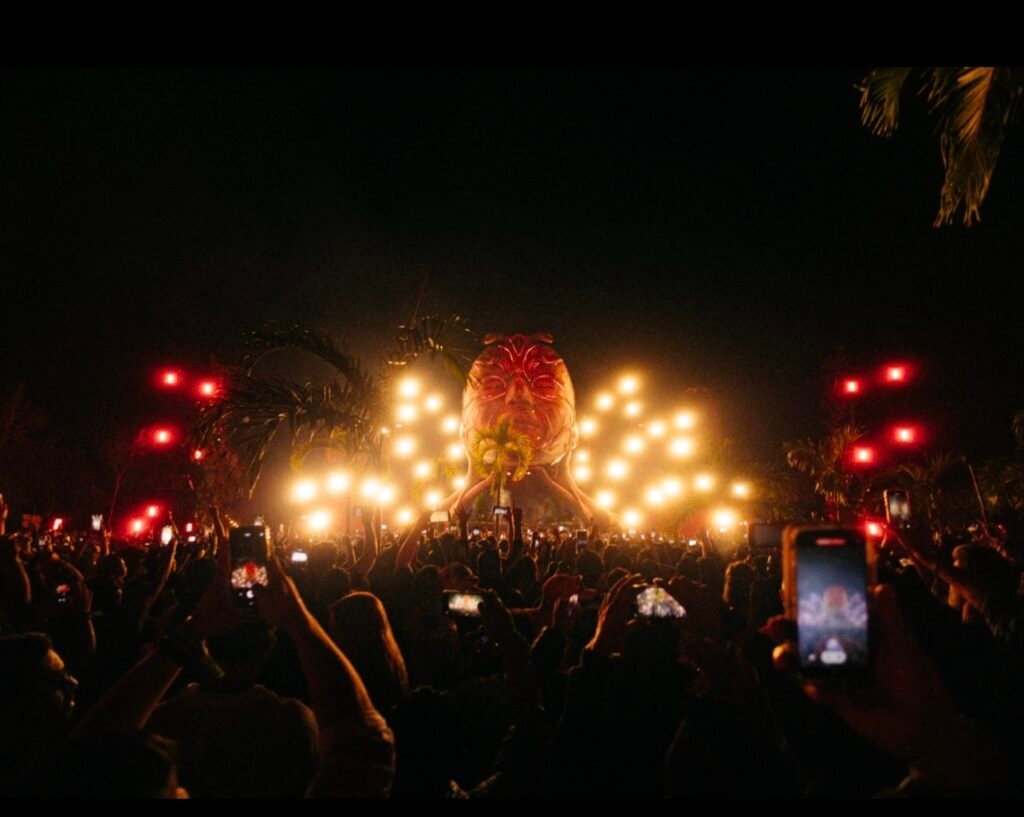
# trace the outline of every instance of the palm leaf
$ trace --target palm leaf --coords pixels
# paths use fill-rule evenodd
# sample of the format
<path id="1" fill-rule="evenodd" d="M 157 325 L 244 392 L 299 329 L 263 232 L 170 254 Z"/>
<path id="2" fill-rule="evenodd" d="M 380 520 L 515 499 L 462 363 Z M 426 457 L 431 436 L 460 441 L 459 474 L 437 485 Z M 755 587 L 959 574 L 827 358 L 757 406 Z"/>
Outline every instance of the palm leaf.
<path id="1" fill-rule="evenodd" d="M 935 222 L 936 226 L 951 223 L 962 206 L 964 224 L 969 225 L 980 219 L 980 206 L 987 194 L 1004 138 L 1015 93 L 1002 81 L 999 68 L 959 68 L 955 88 L 943 96 L 945 106 L 940 147 L 945 173 L 944 183 L 940 196 L 940 209 Z"/>
<path id="2" fill-rule="evenodd" d="M 323 331 L 296 325 L 285 326 L 271 321 L 262 329 L 249 333 L 248 344 L 263 352 L 259 356 L 247 358 L 245 370 L 251 372 L 259 361 L 269 353 L 287 350 L 303 352 L 314 356 L 331 365 L 347 382 L 360 399 L 366 400 L 374 397 L 375 387 L 373 379 L 363 368 L 360 362 Z"/>
<path id="3" fill-rule="evenodd" d="M 861 110 L 861 123 L 875 135 L 885 137 L 891 136 L 898 124 L 900 95 L 911 70 L 909 67 L 886 67 L 873 69 L 858 88 L 861 92 L 860 106 Z"/>
<path id="4" fill-rule="evenodd" d="M 400 326 L 394 343 L 387 351 L 384 358 L 385 366 L 394 369 L 404 369 L 426 354 L 433 361 L 439 358 L 449 374 L 460 383 L 466 383 L 469 369 L 479 343 L 475 334 L 463 318 L 455 316 L 426 316 L 406 325 Z"/>
<path id="5" fill-rule="evenodd" d="M 962 208 L 964 225 L 969 226 L 980 219 L 980 207 L 987 194 L 1011 116 L 1024 90 L 1024 83 L 1014 69 L 1006 67 L 937 67 L 923 71 L 922 92 L 932 113 L 939 117 L 940 153 L 945 172 L 939 210 L 933 226 L 950 225 Z M 862 124 L 878 136 L 890 136 L 897 126 L 899 117 L 899 95 L 912 69 L 902 68 L 877 68 L 871 71 L 859 87 Z"/>

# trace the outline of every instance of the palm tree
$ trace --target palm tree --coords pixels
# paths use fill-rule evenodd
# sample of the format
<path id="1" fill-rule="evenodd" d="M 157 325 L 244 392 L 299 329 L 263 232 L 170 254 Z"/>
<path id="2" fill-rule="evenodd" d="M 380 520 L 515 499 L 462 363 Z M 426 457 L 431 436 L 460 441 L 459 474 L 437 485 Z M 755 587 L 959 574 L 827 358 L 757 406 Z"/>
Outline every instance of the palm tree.
<path id="1" fill-rule="evenodd" d="M 198 447 L 215 451 L 225 446 L 232 452 L 250 497 L 258 482 L 268 450 L 281 429 L 287 429 L 293 467 L 299 467 L 312 450 L 320 449 L 379 470 L 384 464 L 389 402 L 395 376 L 421 357 L 442 361 L 446 369 L 465 381 L 476 337 L 462 318 L 429 316 L 400 327 L 394 343 L 382 356 L 377 372 L 373 374 L 324 331 L 304 327 L 273 324 L 249 334 L 248 342 L 254 351 L 239 367 L 224 371 L 225 388 L 221 399 L 204 407 L 193 433 Z M 258 371 L 268 355 L 284 351 L 298 352 L 328 366 L 329 375 L 322 379 L 309 378 L 301 382 L 262 375 Z"/>
<path id="2" fill-rule="evenodd" d="M 963 467 L 963 458 L 943 452 L 932 457 L 924 463 L 902 463 L 895 468 L 895 476 L 898 482 L 909 490 L 915 507 L 924 507 L 930 527 L 942 529 L 943 523 L 948 522 L 951 510 L 945 501 L 946 485 L 954 468 Z"/>
<path id="3" fill-rule="evenodd" d="M 481 478 L 493 477 L 491 491 L 499 502 L 506 484 L 509 468 L 515 466 L 509 478 L 514 482 L 519 482 L 527 475 L 533 455 L 533 449 L 529 436 L 513 430 L 511 420 L 506 418 L 499 421 L 497 425 L 472 432 L 469 441 L 469 454 L 472 465 Z"/>
<path id="4" fill-rule="evenodd" d="M 909 67 L 884 67 L 872 69 L 859 88 L 862 124 L 878 136 L 889 137 L 898 126 L 900 95 L 912 74 L 919 78 L 922 92 L 933 114 L 939 116 L 940 149 L 945 175 L 935 227 L 951 223 L 962 206 L 964 225 L 969 226 L 980 218 L 979 209 L 986 196 L 1011 115 L 1024 89 L 1024 78 L 1019 70 L 1006 67 L 952 67 L 913 69 Z"/>
<path id="5" fill-rule="evenodd" d="M 870 484 L 843 467 L 852 445 L 864 436 L 863 428 L 852 425 L 841 425 L 831 430 L 827 436 L 817 441 L 807 438 L 787 443 L 785 447 L 787 461 L 791 467 L 811 477 L 814 482 L 814 491 L 824 499 L 831 519 L 838 521 L 843 509 L 853 508 L 860 504 Z"/>

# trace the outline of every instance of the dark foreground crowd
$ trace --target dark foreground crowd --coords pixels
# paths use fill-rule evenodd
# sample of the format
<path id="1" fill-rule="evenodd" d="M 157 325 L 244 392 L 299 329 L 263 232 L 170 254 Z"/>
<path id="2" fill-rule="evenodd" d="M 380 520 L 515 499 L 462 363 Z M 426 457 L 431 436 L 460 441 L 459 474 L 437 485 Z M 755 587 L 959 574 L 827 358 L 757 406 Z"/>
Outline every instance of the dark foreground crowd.
<path id="1" fill-rule="evenodd" d="M 398 541 L 368 518 L 362 538 L 301 545 L 307 561 L 291 561 L 298 542 L 276 547 L 252 607 L 239 606 L 230 585 L 229 534 L 213 512 L 213 534 L 160 543 L 112 543 L 106 537 L 15 533 L 0 538 L 0 793 L 7 797 L 348 797 L 352 798 L 1018 796 L 1024 788 L 1018 772 L 1023 721 L 1020 567 L 1013 539 L 1000 530 L 961 536 L 916 530 L 886 535 L 868 604 L 872 637 L 871 676 L 854 683 L 811 683 L 792 668 L 794 624 L 783 617 L 779 552 L 718 545 L 707 536 L 687 543 L 614 535 L 591 528 L 585 544 L 571 531 L 525 532 L 516 513 L 507 538 L 472 532 L 463 513 L 457 531 L 427 536 L 428 515 Z M 687 612 L 681 619 L 639 616 L 636 597 L 650 586 L 662 586 Z M 472 592 L 470 607 L 453 616 L 448 608 L 451 591 Z"/>

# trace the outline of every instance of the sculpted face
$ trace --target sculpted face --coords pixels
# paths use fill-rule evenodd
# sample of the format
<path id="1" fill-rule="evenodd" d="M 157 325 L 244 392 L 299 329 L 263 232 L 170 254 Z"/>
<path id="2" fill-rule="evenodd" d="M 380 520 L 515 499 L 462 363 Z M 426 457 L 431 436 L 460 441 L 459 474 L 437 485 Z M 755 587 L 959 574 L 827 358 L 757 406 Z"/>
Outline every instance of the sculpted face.
<path id="1" fill-rule="evenodd" d="M 492 335 L 483 339 L 487 346 L 474 363 L 463 395 L 462 438 L 467 447 L 472 431 L 497 425 L 503 419 L 510 419 L 513 429 L 531 438 L 534 450 L 533 462 L 544 465 L 557 463 L 575 446 L 578 436 L 576 424 L 574 391 L 565 362 L 551 346 L 552 338 L 544 333 L 530 336 L 517 334 L 512 336 Z"/>

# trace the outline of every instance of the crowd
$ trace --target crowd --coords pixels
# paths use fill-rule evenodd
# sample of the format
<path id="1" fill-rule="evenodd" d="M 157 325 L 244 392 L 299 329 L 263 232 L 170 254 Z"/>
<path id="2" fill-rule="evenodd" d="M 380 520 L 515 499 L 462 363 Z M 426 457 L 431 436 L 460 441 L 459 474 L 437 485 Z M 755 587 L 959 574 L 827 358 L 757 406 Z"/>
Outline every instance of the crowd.
<path id="1" fill-rule="evenodd" d="M 605 531 L 526 530 L 518 508 L 501 534 L 474 528 L 461 508 L 450 531 L 432 533 L 427 513 L 401 537 L 383 531 L 376 515 L 363 520 L 363 536 L 316 542 L 277 541 L 252 606 L 240 605 L 231 585 L 230 533 L 216 509 L 210 511 L 210 533 L 158 542 L 118 542 L 103 534 L 5 532 L 0 540 L 0 793 L 8 797 L 357 797 L 361 798 L 1002 796 L 1019 794 L 1017 741 L 1023 730 L 1020 569 L 1014 539 L 1001 529 L 941 535 L 923 528 L 887 532 L 879 550 L 877 583 L 867 598 L 872 641 L 870 677 L 845 683 L 815 681 L 801 674 L 794 661 L 795 622 L 783 615 L 783 578 L 779 550 L 718 543 L 709 534 L 684 542 Z M 638 614 L 636 597 L 654 585 L 681 606 L 686 615 L 659 618 Z"/>

